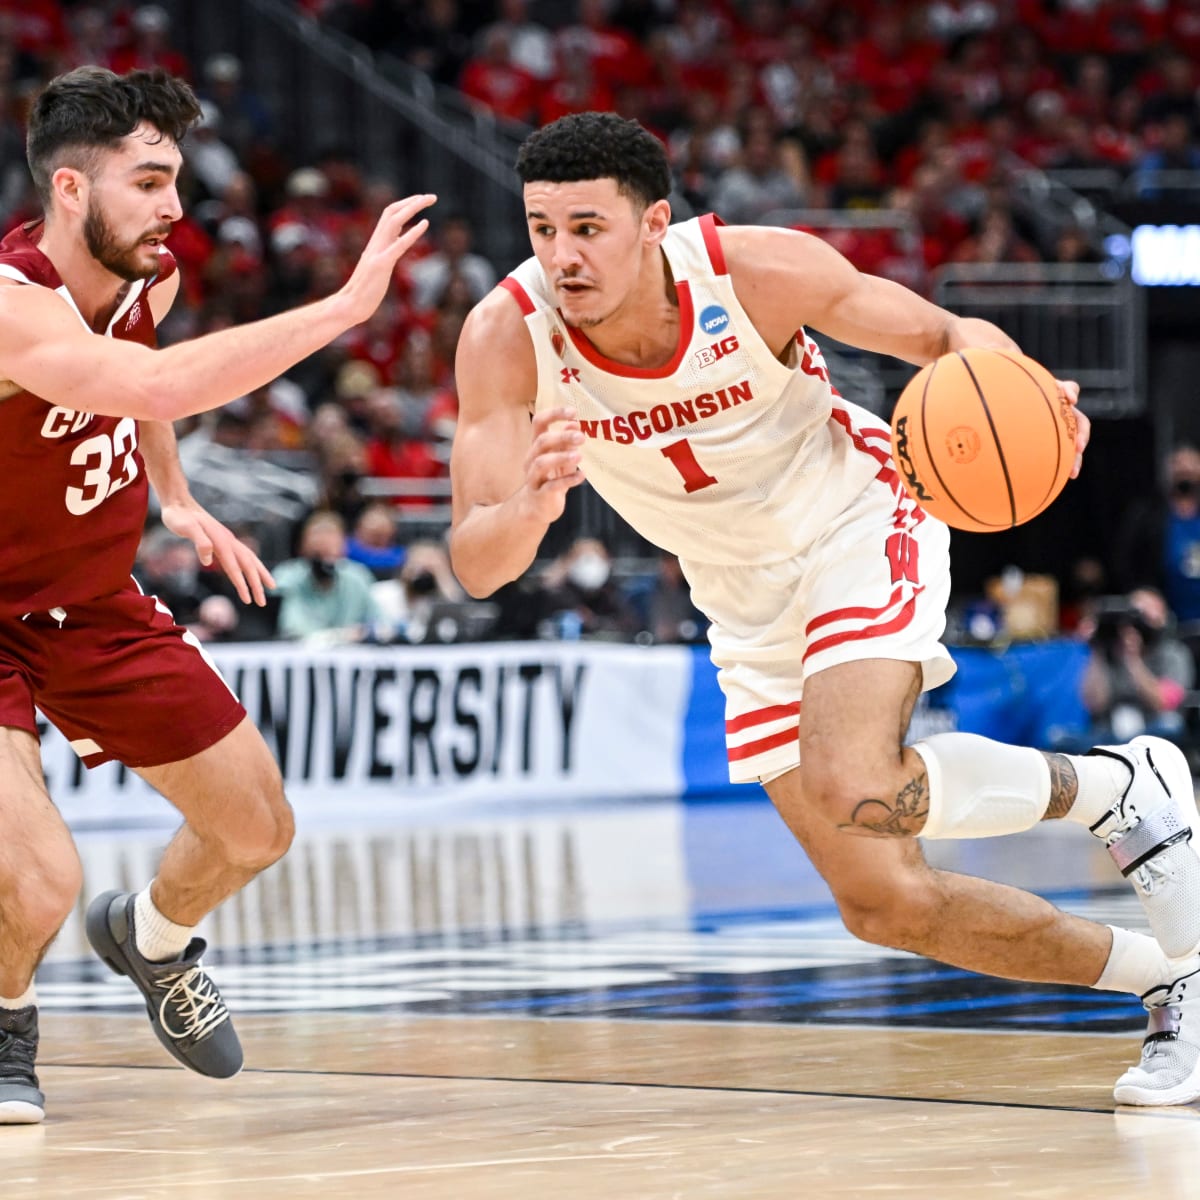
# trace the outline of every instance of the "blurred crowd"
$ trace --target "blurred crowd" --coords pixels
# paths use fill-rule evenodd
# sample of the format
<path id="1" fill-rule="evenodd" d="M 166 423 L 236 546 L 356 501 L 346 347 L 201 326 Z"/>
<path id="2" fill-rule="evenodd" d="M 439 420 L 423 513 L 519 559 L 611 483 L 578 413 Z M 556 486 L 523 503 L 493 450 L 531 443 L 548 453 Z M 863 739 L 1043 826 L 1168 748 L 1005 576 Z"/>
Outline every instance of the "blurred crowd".
<path id="1" fill-rule="evenodd" d="M 858 266 L 921 288 L 941 263 L 1096 259 L 1087 231 L 1060 227 L 1051 242 L 1011 204 L 1012 179 L 1024 169 L 1109 171 L 1124 179 L 1159 170 L 1199 170 L 1200 0 L 797 0 L 295 0 L 311 19 L 408 64 L 513 129 L 589 108 L 612 109 L 643 121 L 669 148 L 681 207 L 750 222 L 810 209 L 910 213 L 920 232 L 918 276 L 888 231 L 823 230 Z M 449 568 L 442 537 L 448 522 L 448 455 L 457 413 L 452 361 L 464 317 L 500 273 L 472 244 L 472 227 L 444 196 L 426 241 L 399 265 L 392 295 L 371 320 L 271 385 L 208 416 L 179 424 L 182 457 L 199 499 L 259 548 L 281 585 L 265 613 L 243 610 L 224 583 L 160 526 L 149 529 L 138 570 L 200 637 L 411 640 L 499 637 L 603 637 L 688 642 L 706 634 L 674 559 L 615 562 L 603 543 L 582 538 L 483 605 L 468 603 Z M 227 52 L 190 62 L 163 6 L 110 0 L 0 0 L 0 214 L 6 228 L 39 214 L 23 159 L 23 113 L 43 81 L 78 64 L 164 68 L 191 80 L 202 100 L 203 120 L 185 144 L 184 216 L 169 240 L 182 269 L 183 293 L 160 333 L 166 342 L 264 316 L 331 292 L 344 280 L 395 185 L 333 144 L 306 162 L 289 161 L 251 66 Z M 1078 563 L 1056 605 L 1056 627 L 1090 639 L 1096 598 L 1150 587 L 1165 599 L 1165 623 L 1200 621 L 1200 515 L 1180 526 L 1174 485 L 1132 516 L 1118 564 Z M 1200 453 L 1188 468 L 1167 467 L 1166 478 L 1191 471 L 1200 490 Z"/>
<path id="2" fill-rule="evenodd" d="M 1113 178 L 1199 167 L 1197 65 L 1200 60 L 1199 0 L 660 0 L 499 0 L 492 4 L 463 0 L 303 0 L 314 17 L 414 66 L 503 121 L 541 124 L 569 112 L 606 108 L 640 120 L 669 146 L 680 197 L 695 211 L 714 210 L 732 224 L 796 210 L 903 211 L 916 219 L 923 272 L 914 269 L 910 248 L 889 232 L 822 228 L 859 267 L 922 287 L 930 270 L 946 262 L 1090 261 L 1101 251 L 1081 228 L 1043 228 L 1013 209 L 1008 184 L 1024 169 L 1104 171 Z"/>

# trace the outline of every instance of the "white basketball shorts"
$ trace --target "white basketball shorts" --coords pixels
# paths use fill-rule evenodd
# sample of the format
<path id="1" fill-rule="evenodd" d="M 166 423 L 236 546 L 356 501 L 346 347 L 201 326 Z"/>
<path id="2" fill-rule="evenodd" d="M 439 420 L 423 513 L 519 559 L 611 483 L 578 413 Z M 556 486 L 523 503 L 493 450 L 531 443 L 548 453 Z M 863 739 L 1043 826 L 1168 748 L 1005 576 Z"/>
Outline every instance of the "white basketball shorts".
<path id="1" fill-rule="evenodd" d="M 941 642 L 950 586 L 949 529 L 915 505 L 886 467 L 802 554 L 770 565 L 733 567 L 685 564 L 696 601 L 712 620 L 710 643 L 726 705 L 726 737 L 732 783 L 772 778 L 799 764 L 798 722 L 805 678 L 842 663 L 877 658 L 921 663 L 924 691 L 939 686 L 953 676 L 956 666 Z"/>

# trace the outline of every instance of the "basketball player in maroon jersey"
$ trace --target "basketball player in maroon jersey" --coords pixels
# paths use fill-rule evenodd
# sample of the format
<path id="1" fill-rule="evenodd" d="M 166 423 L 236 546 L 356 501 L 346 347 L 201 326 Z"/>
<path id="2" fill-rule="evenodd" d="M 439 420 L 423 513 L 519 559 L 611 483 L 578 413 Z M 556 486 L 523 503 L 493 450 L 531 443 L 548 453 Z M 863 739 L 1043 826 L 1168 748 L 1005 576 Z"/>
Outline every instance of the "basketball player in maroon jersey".
<path id="1" fill-rule="evenodd" d="M 188 86 L 158 70 L 122 76 L 88 66 L 58 77 L 39 95 L 30 113 L 26 153 L 46 215 L 0 241 L 0 606 L 0 1123 L 40 1122 L 45 1108 L 35 1070 L 37 1022 L 34 968 L 76 901 L 82 870 L 72 839 L 43 786 L 34 705 L 65 734 L 88 766 L 116 759 L 133 768 L 180 810 L 185 822 L 163 855 L 155 880 L 137 894 L 107 893 L 89 905 L 86 932 L 101 958 L 142 990 L 156 1035 L 176 1059 L 201 1074 L 228 1078 L 242 1067 L 242 1050 L 220 995 L 199 961 L 206 944 L 192 934 L 201 918 L 287 850 L 294 829 L 278 769 L 252 722 L 195 642 L 154 598 L 142 595 L 130 575 L 146 514 L 148 483 L 162 499 L 165 523 L 220 561 L 244 597 L 260 600 L 269 577 L 258 559 L 191 500 L 175 451 L 172 420 L 214 408 L 257 389 L 371 315 L 387 292 L 396 262 L 428 226 L 414 219 L 435 197 L 414 196 L 386 208 L 347 284 L 332 296 L 297 310 L 158 351 L 154 328 L 169 308 L 179 281 L 164 243 L 181 213 L 176 182 L 182 159 L 177 145 L 200 111 Z"/>
<path id="2" fill-rule="evenodd" d="M 527 570 L 569 490 L 585 478 L 644 536 L 678 556 L 698 607 L 712 619 L 710 638 L 724 696 L 731 780 L 761 783 L 833 892 L 848 928 L 864 939 L 992 975 L 1138 993 L 1151 1014 L 1140 1063 L 1120 1077 L 1114 1095 L 1124 1104 L 1184 1104 L 1200 1096 L 1200 863 L 1193 832 L 1197 818 L 1191 773 L 1179 748 L 1153 737 L 1079 756 L 1051 755 L 962 733 L 935 734 L 908 747 L 903 741 L 917 696 L 954 671 L 941 639 L 949 587 L 948 531 L 907 497 L 891 460 L 887 427 L 837 394 L 807 328 L 918 364 L 969 346 L 1017 348 L 996 325 L 955 316 L 890 281 L 861 274 L 824 242 L 796 231 L 761 227 L 723 227 L 710 216 L 671 225 L 669 166 L 660 143 L 634 122 L 594 112 L 565 117 L 528 137 L 518 156 L 533 254 L 472 311 L 461 334 L 456 365 L 460 410 L 453 452 L 452 562 L 467 591 L 483 597 Z M 929 868 L 915 839 L 995 836 L 1067 816 L 1104 841 L 1141 900 L 1156 937 L 1084 921 L 1025 891 Z M 1061 383 L 1061 400 L 1076 403 L 1077 385 Z M 1088 422 L 1079 414 L 1078 452 L 1087 444 Z"/>

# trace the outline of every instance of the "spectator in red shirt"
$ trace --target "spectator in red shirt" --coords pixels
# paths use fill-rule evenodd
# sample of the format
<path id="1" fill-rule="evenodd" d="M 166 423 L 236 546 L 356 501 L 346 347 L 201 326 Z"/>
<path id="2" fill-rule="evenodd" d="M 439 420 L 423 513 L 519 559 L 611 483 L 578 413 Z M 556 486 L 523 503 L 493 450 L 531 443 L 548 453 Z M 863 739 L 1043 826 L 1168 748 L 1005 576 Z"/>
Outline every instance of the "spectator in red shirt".
<path id="1" fill-rule="evenodd" d="M 70 35 L 61 4 L 53 0 L 0 0 L 0 12 L 6 19 L 8 29 L 17 48 L 23 53 L 40 58 L 65 53 L 70 43 Z"/>
<path id="2" fill-rule="evenodd" d="M 543 93 L 538 112 L 539 123 L 546 125 L 567 114 L 591 111 L 611 111 L 613 106 L 613 93 L 610 87 L 597 76 L 587 54 L 563 54 L 560 75 Z"/>
<path id="3" fill-rule="evenodd" d="M 503 25 L 493 25 L 484 32 L 481 53 L 467 61 L 460 80 L 460 90 L 471 100 L 499 118 L 528 124 L 535 110 L 539 86 L 536 77 L 512 61 L 509 32 Z"/>
<path id="4" fill-rule="evenodd" d="M 929 75 L 932 60 L 940 53 L 934 44 L 914 42 L 908 37 L 902 13 L 896 10 L 882 10 L 870 23 L 857 45 L 854 57 L 853 81 L 866 87 L 881 110 L 886 113 L 898 113 L 910 107 Z"/>
<path id="5" fill-rule="evenodd" d="M 146 4 L 134 10 L 130 23 L 131 37 L 129 43 L 114 51 L 110 63 L 111 69 L 118 74 L 125 74 L 134 69 L 149 69 L 160 67 L 170 74 L 186 79 L 191 79 L 191 68 L 186 58 L 171 46 L 169 39 L 170 19 L 165 9 L 155 4 Z"/>
<path id="6" fill-rule="evenodd" d="M 494 28 L 504 29 L 508 37 L 511 62 L 538 80 L 549 80 L 555 72 L 554 41 L 548 29 L 543 25 L 529 18 L 528 0 L 499 0 L 497 21 L 484 32 Z"/>
<path id="7" fill-rule="evenodd" d="M 608 0 L 577 0 L 575 22 L 560 30 L 556 37 L 556 54 L 561 74 L 574 73 L 574 64 L 581 58 L 587 61 L 596 86 L 609 92 L 622 85 L 646 85 L 651 82 L 652 66 L 648 55 L 638 41 L 628 32 L 610 24 L 608 20 Z M 586 111 L 576 109 L 566 111 Z"/>
<path id="8" fill-rule="evenodd" d="M 780 46 L 785 26 L 785 16 L 779 0 L 749 0 L 741 10 L 742 18 L 740 25 L 734 30 L 734 46 L 737 57 L 756 71 L 779 56 Z"/>
<path id="9" fill-rule="evenodd" d="M 401 311 L 393 299 L 387 298 L 365 323 L 350 331 L 345 340 L 345 346 L 348 357 L 357 361 L 369 363 L 376 369 L 378 379 L 389 385 L 395 381 L 397 367 L 403 354 L 404 342 L 407 332 Z"/>
<path id="10" fill-rule="evenodd" d="M 328 200 L 330 189 L 326 175 L 316 167 L 301 167 L 291 173 L 286 181 L 286 204 L 272 214 L 267 224 L 273 236 L 286 227 L 295 227 L 301 233 L 310 252 L 315 255 L 331 253 L 336 246 L 339 220 L 329 207 Z"/>
<path id="11" fill-rule="evenodd" d="M 368 398 L 366 408 L 369 430 L 365 451 L 367 472 L 373 477 L 412 480 L 435 478 L 445 475 L 445 466 L 436 459 L 424 437 L 422 423 L 408 414 L 393 391 L 389 389 L 379 389 Z M 428 496 L 415 499 L 404 498 L 406 503 L 430 503 Z"/>

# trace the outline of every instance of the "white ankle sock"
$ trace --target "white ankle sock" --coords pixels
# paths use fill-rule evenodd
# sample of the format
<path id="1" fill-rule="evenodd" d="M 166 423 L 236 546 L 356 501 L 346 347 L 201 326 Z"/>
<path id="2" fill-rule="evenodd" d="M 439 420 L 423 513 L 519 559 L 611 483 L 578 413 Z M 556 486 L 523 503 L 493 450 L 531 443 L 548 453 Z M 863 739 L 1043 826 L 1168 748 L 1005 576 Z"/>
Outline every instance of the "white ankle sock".
<path id="1" fill-rule="evenodd" d="M 164 962 L 180 957 L 194 935 L 194 927 L 186 927 L 173 923 L 153 905 L 149 885 L 136 895 L 134 911 L 135 941 L 138 952 L 147 960 L 153 962 Z"/>
<path id="2" fill-rule="evenodd" d="M 1095 825 L 1118 801 L 1130 782 L 1131 770 L 1125 763 L 1106 755 L 1084 756 L 1066 755 L 1076 774 L 1078 785 L 1076 800 L 1065 818 L 1090 827 Z"/>
<path id="3" fill-rule="evenodd" d="M 1152 989 L 1172 980 L 1184 972 L 1172 964 L 1155 940 L 1147 935 L 1130 931 L 1119 927 L 1109 926 L 1113 936 L 1112 948 L 1106 965 L 1093 987 L 1099 990 L 1131 993 L 1140 997 Z"/>
<path id="4" fill-rule="evenodd" d="M 30 984 L 21 995 L 13 998 L 0 997 L 0 1009 L 15 1011 L 36 1004 L 36 985 L 32 979 Z"/>

